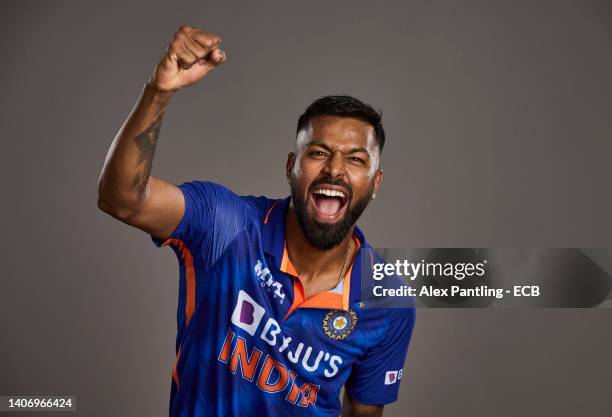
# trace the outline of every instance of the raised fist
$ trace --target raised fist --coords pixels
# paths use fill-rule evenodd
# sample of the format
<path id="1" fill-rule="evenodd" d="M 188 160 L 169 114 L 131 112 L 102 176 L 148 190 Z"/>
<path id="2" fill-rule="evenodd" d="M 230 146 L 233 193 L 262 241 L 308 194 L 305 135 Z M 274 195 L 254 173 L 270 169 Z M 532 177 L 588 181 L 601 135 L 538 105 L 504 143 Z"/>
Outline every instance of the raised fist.
<path id="1" fill-rule="evenodd" d="M 219 48 L 221 40 L 219 36 L 207 31 L 184 25 L 175 33 L 164 55 L 156 67 L 148 82 L 151 86 L 161 92 L 174 92 L 197 82 L 219 65 L 225 62 L 226 58 L 225 52 Z"/>

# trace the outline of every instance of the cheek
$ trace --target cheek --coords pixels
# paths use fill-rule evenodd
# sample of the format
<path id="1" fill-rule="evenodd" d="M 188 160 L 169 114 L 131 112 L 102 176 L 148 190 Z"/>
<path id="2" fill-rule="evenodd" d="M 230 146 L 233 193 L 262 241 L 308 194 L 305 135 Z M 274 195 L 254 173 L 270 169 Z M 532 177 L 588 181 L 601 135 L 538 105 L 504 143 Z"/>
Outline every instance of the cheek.
<path id="1" fill-rule="evenodd" d="M 315 170 L 315 168 L 312 160 L 305 158 L 303 154 L 299 153 L 296 158 L 295 162 L 293 166 L 292 172 L 297 178 L 298 176 L 303 177 L 308 176 L 311 172 Z"/>
<path id="2" fill-rule="evenodd" d="M 373 186 L 375 182 L 374 180 L 374 176 L 370 176 L 369 173 L 363 173 L 358 177 L 354 178 L 352 183 L 353 185 L 353 200 L 358 200 L 362 198 L 369 193 Z"/>
<path id="3" fill-rule="evenodd" d="M 320 174 L 321 168 L 318 164 L 311 161 L 302 161 L 295 164 L 293 170 L 294 176 L 302 182 L 310 183 L 312 181 Z"/>
<path id="4" fill-rule="evenodd" d="M 307 167 L 302 166 L 300 163 L 296 162 L 293 167 L 291 173 L 293 182 L 294 182 L 297 189 L 300 194 L 306 191 L 310 182 Z"/>

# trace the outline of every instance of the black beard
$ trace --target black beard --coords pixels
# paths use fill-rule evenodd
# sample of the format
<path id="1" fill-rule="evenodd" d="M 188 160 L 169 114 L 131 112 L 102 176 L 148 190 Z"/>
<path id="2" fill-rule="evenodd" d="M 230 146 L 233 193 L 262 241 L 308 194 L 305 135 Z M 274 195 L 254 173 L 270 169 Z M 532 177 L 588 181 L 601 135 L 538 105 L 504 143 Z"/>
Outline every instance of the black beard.
<path id="1" fill-rule="evenodd" d="M 307 201 L 301 198 L 297 184 L 297 180 L 292 173 L 290 177 L 291 196 L 297 217 L 304 236 L 311 246 L 320 250 L 328 250 L 337 246 L 341 243 L 368 205 L 374 190 L 374 182 L 373 180 L 365 196 L 361 199 L 356 201 L 352 208 L 348 207 L 347 212 L 344 217 L 334 224 L 329 224 L 318 222 L 314 217 L 309 216 L 306 209 Z M 330 180 L 316 181 L 313 185 L 320 183 L 336 185 L 341 185 L 347 188 L 352 196 L 352 190 L 344 183 L 338 184 L 338 181 Z"/>

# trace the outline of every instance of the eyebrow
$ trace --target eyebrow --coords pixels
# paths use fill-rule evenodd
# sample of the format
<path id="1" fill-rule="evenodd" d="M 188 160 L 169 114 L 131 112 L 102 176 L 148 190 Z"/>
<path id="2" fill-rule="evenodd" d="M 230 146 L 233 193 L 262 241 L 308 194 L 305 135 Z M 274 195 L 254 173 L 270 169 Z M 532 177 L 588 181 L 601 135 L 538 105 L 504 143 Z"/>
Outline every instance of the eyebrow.
<path id="1" fill-rule="evenodd" d="M 331 152 L 331 148 L 324 143 L 320 141 L 312 141 L 307 144 L 307 147 L 311 146 L 315 146 L 323 148 Z M 343 153 L 347 154 L 360 153 L 364 153 L 370 156 L 370 155 L 367 149 L 362 147 L 357 147 L 359 148 L 353 148 L 348 151 Z"/>

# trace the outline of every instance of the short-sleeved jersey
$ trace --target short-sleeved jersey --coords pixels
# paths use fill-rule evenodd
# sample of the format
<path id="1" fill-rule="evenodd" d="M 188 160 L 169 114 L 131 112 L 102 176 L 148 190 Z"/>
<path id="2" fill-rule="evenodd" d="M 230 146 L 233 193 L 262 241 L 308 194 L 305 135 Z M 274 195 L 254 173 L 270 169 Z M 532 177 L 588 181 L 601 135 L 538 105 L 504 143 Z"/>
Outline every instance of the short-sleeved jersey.
<path id="1" fill-rule="evenodd" d="M 209 182 L 193 181 L 179 185 L 185 199 L 185 211 L 181 221 L 167 240 L 152 238 L 157 246 L 171 246 L 178 258 L 180 274 L 175 366 L 171 375 L 170 417 L 231 416 L 339 416 L 341 405 L 339 395 L 343 385 L 353 400 L 363 404 L 386 404 L 396 400 L 408 346 L 415 320 L 414 309 L 368 309 L 360 299 L 360 267 L 372 267 L 361 261 L 363 251 L 372 251 L 359 227 L 354 229 L 353 242 L 360 248 L 351 268 L 335 289 L 306 298 L 295 269 L 288 257 L 285 242 L 285 218 L 291 197 L 275 200 L 264 197 L 238 196 L 223 186 Z"/>

